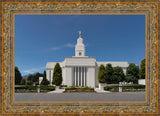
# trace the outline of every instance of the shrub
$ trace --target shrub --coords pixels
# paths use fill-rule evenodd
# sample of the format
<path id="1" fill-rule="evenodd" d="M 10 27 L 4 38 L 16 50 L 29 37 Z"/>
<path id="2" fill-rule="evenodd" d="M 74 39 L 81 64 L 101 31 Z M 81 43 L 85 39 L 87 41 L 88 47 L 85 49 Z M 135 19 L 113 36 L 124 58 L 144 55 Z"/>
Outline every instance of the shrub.
<path id="1" fill-rule="evenodd" d="M 89 87 L 88 89 L 90 90 L 94 90 L 94 88 Z"/>
<path id="2" fill-rule="evenodd" d="M 39 86 L 27 85 L 25 86 L 23 86 L 15 87 L 15 90 L 25 90 L 27 91 L 30 90 L 28 91 L 32 90 L 37 91 L 37 87 Z M 47 86 L 41 85 L 40 88 L 40 90 L 46 90 L 51 91 L 55 90 L 55 86 Z"/>
<path id="3" fill-rule="evenodd" d="M 87 86 L 82 87 L 85 89 L 92 90 L 93 90 L 95 89 Z"/>
<path id="4" fill-rule="evenodd" d="M 112 87 L 106 87 L 108 86 L 104 87 L 104 90 L 108 91 L 112 89 Z"/>
<path id="5" fill-rule="evenodd" d="M 51 91 L 55 90 L 55 86 L 48 86 L 48 90 Z"/>
<path id="6" fill-rule="evenodd" d="M 55 86 L 47 86 L 41 85 L 40 88 L 42 90 L 47 90 L 51 91 L 55 90 Z"/>
<path id="7" fill-rule="evenodd" d="M 15 87 L 15 90 L 22 90 L 27 89 L 27 86 L 22 86 L 18 87 Z"/>
<path id="8" fill-rule="evenodd" d="M 72 90 L 76 89 L 76 86 L 72 86 L 70 87 L 66 87 L 65 90 Z"/>
<path id="9" fill-rule="evenodd" d="M 43 77 L 43 79 L 41 83 L 39 84 L 42 85 L 49 85 L 50 82 L 48 81 L 46 77 Z"/>
<path id="10" fill-rule="evenodd" d="M 39 85 L 39 82 L 35 82 L 35 85 Z"/>
<path id="11" fill-rule="evenodd" d="M 89 90 L 93 90 L 95 89 L 87 86 L 85 86 L 81 88 L 74 86 L 70 86 L 72 87 L 66 87 L 65 90 L 71 90 L 82 91 Z"/>
<path id="12" fill-rule="evenodd" d="M 145 89 L 145 85 L 140 85 L 136 84 L 136 85 L 123 86 L 121 87 L 124 89 Z"/>
<path id="13" fill-rule="evenodd" d="M 137 85 L 126 85 L 122 86 L 122 90 L 123 88 L 124 90 L 127 89 L 145 89 L 145 85 L 141 85 L 135 84 Z M 119 89 L 119 86 L 107 86 L 103 88 L 105 89 L 104 90 L 108 91 L 117 90 Z"/>
<path id="14" fill-rule="evenodd" d="M 67 85 L 60 85 L 60 87 L 67 87 Z"/>
<path id="15" fill-rule="evenodd" d="M 31 81 L 27 81 L 27 85 L 32 85 L 34 83 Z"/>
<path id="16" fill-rule="evenodd" d="M 70 90 L 70 87 L 66 87 L 65 90 Z"/>
<path id="17" fill-rule="evenodd" d="M 104 87 L 104 90 L 109 91 L 114 90 L 118 90 L 119 88 L 119 86 L 108 86 Z"/>
<path id="18" fill-rule="evenodd" d="M 69 87 L 72 89 L 76 89 L 78 87 L 74 86 Z"/>
<path id="19" fill-rule="evenodd" d="M 33 85 L 29 86 L 26 86 L 28 90 L 37 90 L 37 86 L 31 86 Z"/>
<path id="20" fill-rule="evenodd" d="M 84 86 L 85 90 L 86 89 L 90 88 L 88 86 Z"/>

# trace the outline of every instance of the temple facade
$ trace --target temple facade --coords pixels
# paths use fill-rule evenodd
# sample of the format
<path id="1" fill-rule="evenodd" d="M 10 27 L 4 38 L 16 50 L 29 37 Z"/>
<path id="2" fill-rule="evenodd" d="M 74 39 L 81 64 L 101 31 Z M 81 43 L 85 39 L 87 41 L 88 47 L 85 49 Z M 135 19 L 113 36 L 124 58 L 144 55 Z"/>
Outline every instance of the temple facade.
<path id="1" fill-rule="evenodd" d="M 85 56 L 85 46 L 81 37 L 81 32 L 79 32 L 79 38 L 77 39 L 77 43 L 75 47 L 75 56 L 69 57 L 65 57 L 64 61 L 59 63 L 62 69 L 62 74 L 63 80 L 62 84 L 64 85 L 71 86 L 78 86 L 80 87 L 87 86 L 91 87 L 96 88 L 97 85 L 98 87 L 98 68 L 102 63 L 105 67 L 108 63 L 112 64 L 113 67 L 120 66 L 118 67 L 122 67 L 123 70 L 125 74 L 126 73 L 126 69 L 129 65 L 129 63 L 127 62 L 97 62 L 95 58 L 96 57 L 91 57 Z M 50 82 L 50 84 L 52 84 L 53 74 L 54 67 L 57 62 L 47 62 L 46 66 L 47 78 Z"/>

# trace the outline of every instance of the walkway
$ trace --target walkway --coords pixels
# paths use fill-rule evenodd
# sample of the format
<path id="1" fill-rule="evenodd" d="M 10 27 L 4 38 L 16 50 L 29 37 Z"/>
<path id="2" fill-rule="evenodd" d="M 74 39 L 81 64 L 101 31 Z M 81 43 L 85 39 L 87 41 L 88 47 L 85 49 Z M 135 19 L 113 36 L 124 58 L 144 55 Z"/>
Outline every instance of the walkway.
<path id="1" fill-rule="evenodd" d="M 99 88 L 95 88 L 95 91 L 98 93 L 112 93 L 109 91 L 100 90 Z"/>
<path id="2" fill-rule="evenodd" d="M 62 93 L 66 90 L 64 89 L 62 89 L 56 88 L 56 90 L 48 92 L 49 93 Z"/>
<path id="3" fill-rule="evenodd" d="M 56 88 L 56 90 L 48 92 L 49 93 L 62 93 L 66 90 L 64 89 L 62 89 Z M 109 91 L 99 90 L 101 89 L 97 88 L 94 90 L 98 93 L 111 93 Z"/>
<path id="4" fill-rule="evenodd" d="M 82 92 L 75 92 L 73 93 L 51 93 L 53 94 L 47 93 L 15 93 L 15 101 L 145 101 L 145 92 L 123 92 L 119 93 L 119 92 L 104 93 L 86 92 L 88 93 Z"/>

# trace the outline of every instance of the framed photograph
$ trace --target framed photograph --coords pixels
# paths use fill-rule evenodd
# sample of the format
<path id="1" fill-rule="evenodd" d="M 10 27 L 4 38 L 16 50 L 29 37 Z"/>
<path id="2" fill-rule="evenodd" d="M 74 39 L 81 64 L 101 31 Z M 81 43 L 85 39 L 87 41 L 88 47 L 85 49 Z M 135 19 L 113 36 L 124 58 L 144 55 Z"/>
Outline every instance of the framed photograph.
<path id="1" fill-rule="evenodd" d="M 41 2 L 33 1 L 26 1 L 22 2 L 10 0 L 1 2 L 1 29 L 0 50 L 1 86 L 1 114 L 16 114 L 26 114 L 35 115 L 41 114 L 45 115 L 52 114 L 60 114 L 69 115 L 74 114 L 81 115 L 92 114 L 99 115 L 103 114 L 115 115 L 119 114 L 124 115 L 130 115 L 134 114 L 143 115 L 158 115 L 159 113 L 159 71 L 159 56 L 160 42 L 158 34 L 159 28 L 158 21 L 159 5 L 158 1 L 151 1 L 146 2 L 133 0 L 120 2 L 116 1 L 61 1 L 62 2 L 49 0 Z"/>

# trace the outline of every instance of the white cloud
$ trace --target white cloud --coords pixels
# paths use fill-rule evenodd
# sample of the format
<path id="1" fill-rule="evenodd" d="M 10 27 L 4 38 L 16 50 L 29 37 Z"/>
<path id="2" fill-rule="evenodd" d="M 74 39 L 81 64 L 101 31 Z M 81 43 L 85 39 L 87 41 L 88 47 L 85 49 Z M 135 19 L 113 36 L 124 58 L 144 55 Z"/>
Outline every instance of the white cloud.
<path id="1" fill-rule="evenodd" d="M 69 43 L 64 46 L 71 48 L 74 48 L 76 46 L 73 44 Z"/>
<path id="2" fill-rule="evenodd" d="M 67 47 L 68 48 L 74 48 L 75 45 L 70 43 L 68 43 L 60 46 L 51 47 L 53 48 L 50 49 L 54 51 L 59 50 Z"/>
<path id="3" fill-rule="evenodd" d="M 34 73 L 37 69 L 32 68 L 32 69 L 23 70 L 22 72 L 26 74 L 30 74 Z"/>
<path id="4" fill-rule="evenodd" d="M 55 51 L 61 49 L 60 45 L 59 47 L 53 47 L 50 49 Z"/>
<path id="5" fill-rule="evenodd" d="M 21 71 L 25 74 L 32 74 L 36 72 L 41 72 L 41 70 L 43 70 L 47 67 L 42 67 L 38 68 L 33 68 L 25 70 L 23 70 Z"/>

